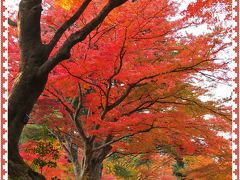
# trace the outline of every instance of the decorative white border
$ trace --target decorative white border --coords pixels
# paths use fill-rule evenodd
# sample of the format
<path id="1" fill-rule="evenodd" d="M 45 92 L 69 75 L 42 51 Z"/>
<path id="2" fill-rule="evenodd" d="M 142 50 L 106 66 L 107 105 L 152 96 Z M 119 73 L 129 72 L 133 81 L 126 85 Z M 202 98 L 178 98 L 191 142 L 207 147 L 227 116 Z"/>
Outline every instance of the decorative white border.
<path id="1" fill-rule="evenodd" d="M 0 165 L 1 163 L 0 179 L 4 180 L 8 179 L 8 161 L 7 150 L 8 152 L 7 139 L 8 139 L 7 132 L 8 127 L 7 122 L 7 110 L 8 88 L 8 24 L 7 19 L 8 15 L 7 8 L 7 0 L 3 0 L 1 3 L 1 29 L 0 27 L 1 36 L 0 40 L 1 46 L 1 89 L 1 124 L 0 128 L 1 132 L 1 146 L 0 150 L 1 156 Z M 238 0 L 232 0 L 232 39 L 233 58 L 235 61 L 233 64 L 233 76 L 234 80 L 232 85 L 233 91 L 232 120 L 233 118 L 232 129 L 232 180 L 240 180 L 239 161 L 240 147 L 239 134 L 239 113 L 240 115 L 239 108 L 239 79 L 240 81 L 239 74 L 239 59 L 237 59 L 239 56 L 239 50 L 237 49 L 239 46 L 239 37 L 238 34 L 240 33 L 235 30 L 239 25 L 239 13 L 237 9 L 239 9 L 239 4 Z"/>
<path id="2" fill-rule="evenodd" d="M 235 180 L 239 180 L 240 176 L 239 172 L 239 153 L 240 155 L 239 148 L 239 58 L 238 60 L 239 54 L 239 50 L 237 50 L 239 43 L 239 38 L 237 30 L 236 30 L 239 25 L 239 13 L 237 9 L 239 8 L 239 5 L 237 0 L 232 0 L 232 41 L 233 57 L 234 61 L 232 69 L 233 73 L 233 82 L 232 86 L 233 90 L 232 114 L 233 123 L 232 124 L 232 179 Z"/>
<path id="3" fill-rule="evenodd" d="M 7 131 L 8 127 L 7 118 L 8 111 L 7 113 L 8 87 L 8 20 L 7 22 L 8 15 L 7 8 L 7 4 L 6 0 L 1 2 L 1 52 L 1 102 L 1 151 L 1 174 L 0 178 L 4 180 L 8 179 L 8 158 L 7 153 L 8 149 L 7 140 L 8 138 Z"/>

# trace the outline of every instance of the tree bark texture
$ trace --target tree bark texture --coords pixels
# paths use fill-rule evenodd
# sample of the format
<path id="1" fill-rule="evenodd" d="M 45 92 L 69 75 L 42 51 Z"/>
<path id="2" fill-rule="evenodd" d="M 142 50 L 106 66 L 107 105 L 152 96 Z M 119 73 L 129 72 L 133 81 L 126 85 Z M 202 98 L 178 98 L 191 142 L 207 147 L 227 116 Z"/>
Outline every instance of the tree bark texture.
<path id="1" fill-rule="evenodd" d="M 111 146 L 110 145 L 102 149 L 95 151 L 93 150 L 93 146 L 91 143 L 87 143 L 83 148 L 83 157 L 81 157 L 81 160 L 79 160 L 77 148 L 67 148 L 67 153 L 70 160 L 71 160 L 74 171 L 75 179 L 78 180 L 100 180 L 102 175 L 103 163 L 103 161 L 111 150 Z M 66 143 L 69 144 L 71 143 Z"/>
<path id="2" fill-rule="evenodd" d="M 88 161 L 92 163 L 86 164 L 85 163 L 82 167 L 80 164 L 78 160 L 73 160 L 72 162 L 75 178 L 75 180 L 99 180 L 101 179 L 103 166 L 102 162 L 96 160 L 96 159 L 92 159 Z"/>
<path id="3" fill-rule="evenodd" d="M 9 166 L 8 171 L 11 179 L 31 179 L 36 180 L 41 179 L 45 179 L 43 176 L 35 172 L 24 162 L 19 153 L 18 144 L 24 125 L 27 124 L 29 116 L 35 103 L 45 88 L 49 72 L 60 62 L 70 57 L 70 49 L 76 44 L 84 40 L 90 32 L 94 30 L 105 18 L 112 10 L 126 2 L 128 0 L 110 0 L 98 15 L 84 27 L 78 31 L 70 35 L 67 39 L 54 55 L 49 58 L 51 52 L 63 34 L 80 16 L 87 7 L 91 0 L 85 0 L 76 13 L 59 28 L 49 44 L 46 45 L 42 44 L 41 37 L 41 30 L 40 25 L 42 6 L 41 7 L 42 0 L 21 0 L 19 7 L 18 20 L 17 24 L 20 50 L 20 65 L 19 72 L 14 82 L 8 101 L 8 154 Z M 93 177 L 88 174 L 92 171 L 97 172 L 100 167 L 92 163 L 86 166 L 86 173 L 83 173 L 85 177 Z"/>
<path id="4" fill-rule="evenodd" d="M 81 176 L 80 180 L 100 180 L 102 175 L 103 163 L 103 161 L 111 150 L 112 149 L 110 145 L 103 148 L 94 152 L 93 147 L 90 142 L 90 144 L 87 144 L 84 149 L 84 156 L 81 163 L 82 164 L 81 171 Z"/>
<path id="5" fill-rule="evenodd" d="M 19 153 L 18 144 L 24 125 L 27 123 L 29 115 L 32 110 L 33 106 L 44 89 L 45 85 L 47 81 L 47 76 L 38 76 L 38 70 L 41 65 L 46 59 L 44 50 L 44 46 L 41 42 L 40 35 L 40 30 L 41 2 L 40 0 L 22 0 L 19 7 L 19 18 L 18 22 L 19 36 L 20 54 L 21 52 L 20 61 L 21 63 L 19 72 L 14 82 L 8 101 L 8 140 L 9 174 L 10 178 L 15 179 L 46 179 L 42 176 L 35 172 L 28 166 L 24 163 Z"/>
<path id="6" fill-rule="evenodd" d="M 81 177 L 80 180 L 99 180 L 101 179 L 103 166 L 101 162 L 98 162 L 94 161 L 96 162 L 92 161 L 94 162 L 90 165 L 92 166 L 84 167 L 82 174 L 81 173 Z"/>

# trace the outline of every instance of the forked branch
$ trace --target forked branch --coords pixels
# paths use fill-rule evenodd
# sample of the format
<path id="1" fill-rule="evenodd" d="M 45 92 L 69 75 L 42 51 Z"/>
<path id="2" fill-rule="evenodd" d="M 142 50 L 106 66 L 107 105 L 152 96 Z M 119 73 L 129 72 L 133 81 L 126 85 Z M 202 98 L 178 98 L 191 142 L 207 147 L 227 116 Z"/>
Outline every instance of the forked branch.
<path id="1" fill-rule="evenodd" d="M 100 12 L 97 16 L 82 28 L 82 29 L 71 34 L 66 40 L 56 53 L 41 66 L 38 72 L 40 76 L 48 73 L 59 63 L 64 60 L 70 58 L 70 52 L 73 46 L 82 41 L 87 37 L 87 35 L 91 33 L 98 25 L 102 23 L 109 13 L 115 8 L 125 3 L 128 0 L 109 0 L 109 1 Z"/>
<path id="2" fill-rule="evenodd" d="M 52 50 L 55 46 L 66 30 L 76 22 L 83 13 L 88 6 L 89 4 L 92 0 L 84 0 L 84 1 L 74 15 L 70 17 L 67 21 L 65 21 L 62 25 L 56 32 L 54 36 L 48 45 L 49 51 L 53 51 Z"/>

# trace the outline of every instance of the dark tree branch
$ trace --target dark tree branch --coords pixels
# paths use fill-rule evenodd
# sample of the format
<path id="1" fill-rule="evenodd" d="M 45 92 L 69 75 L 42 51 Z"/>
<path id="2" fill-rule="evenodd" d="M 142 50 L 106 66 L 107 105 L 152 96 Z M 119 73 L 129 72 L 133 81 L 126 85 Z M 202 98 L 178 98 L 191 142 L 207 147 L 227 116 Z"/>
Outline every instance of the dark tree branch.
<path id="1" fill-rule="evenodd" d="M 79 94 L 79 99 L 78 104 L 76 108 L 74 115 L 73 113 L 72 119 L 74 122 L 77 128 L 78 132 L 82 138 L 85 143 L 86 143 L 88 139 L 83 129 L 81 121 L 79 121 L 79 115 L 80 111 L 83 106 L 82 102 L 83 96 L 81 85 L 78 82 Z"/>
<path id="2" fill-rule="evenodd" d="M 96 151 L 101 149 L 112 144 L 121 140 L 125 138 L 131 137 L 141 133 L 144 133 L 149 132 L 153 129 L 162 128 L 160 127 L 154 126 L 152 123 L 149 128 L 144 130 L 139 131 L 128 135 L 123 136 L 114 140 L 108 142 L 104 144 L 93 149 L 93 151 Z"/>
<path id="3" fill-rule="evenodd" d="M 126 90 L 122 95 L 122 96 L 118 98 L 115 102 L 110 105 L 107 106 L 101 115 L 102 120 L 103 119 L 107 113 L 108 112 L 120 104 L 127 98 L 130 93 L 134 88 L 139 87 L 146 85 L 146 83 L 139 84 L 143 81 L 147 79 L 150 79 L 155 77 L 158 75 L 152 75 L 154 76 L 149 76 L 141 79 L 137 81 L 134 83 L 130 84 Z"/>
<path id="4" fill-rule="evenodd" d="M 108 158 L 112 156 L 114 154 L 118 154 L 123 156 L 121 157 L 130 156 L 134 156 L 134 157 L 138 155 L 153 154 L 157 153 L 158 155 L 159 153 L 158 149 L 157 151 L 155 150 L 151 150 L 153 151 L 139 152 L 124 152 L 116 151 L 109 154 L 106 158 Z M 120 156 L 119 158 L 121 158 Z"/>
<path id="5" fill-rule="evenodd" d="M 84 1 L 74 15 L 70 17 L 67 21 L 65 21 L 62 25 L 56 32 L 54 36 L 48 45 L 48 46 L 50 53 L 55 46 L 66 30 L 76 22 L 88 6 L 89 4 L 92 0 L 84 0 Z"/>
<path id="6" fill-rule="evenodd" d="M 60 143 L 60 144 L 67 153 L 71 153 L 70 152 L 66 146 L 65 147 L 64 141 L 62 136 L 61 136 L 59 131 L 55 131 L 55 130 L 48 129 L 51 133 L 52 134 L 57 138 Z"/>
<path id="7" fill-rule="evenodd" d="M 60 95 L 58 95 L 47 88 L 45 90 L 55 97 L 56 97 L 59 102 L 63 105 L 69 114 L 71 114 L 75 111 L 74 110 L 73 108 L 68 106 L 61 97 L 58 96 Z"/>
<path id="8" fill-rule="evenodd" d="M 71 76 L 80 80 L 88 84 L 96 87 L 105 95 L 106 94 L 102 87 L 99 85 L 86 80 L 79 76 L 75 75 L 69 71 L 69 70 L 66 66 L 61 63 L 61 65 Z"/>
<path id="9" fill-rule="evenodd" d="M 159 97 L 158 99 L 157 97 L 157 99 L 149 101 L 146 101 L 142 103 L 134 109 L 130 111 L 127 113 L 123 114 L 123 116 L 129 116 L 134 113 L 137 112 L 144 110 L 152 106 L 157 102 L 158 102 Z"/>
<path id="10" fill-rule="evenodd" d="M 110 92 L 111 90 L 114 77 L 116 77 L 120 72 L 122 68 L 123 60 L 124 57 L 126 52 L 125 48 L 125 44 L 127 35 L 127 31 L 125 31 L 125 34 L 122 46 L 120 50 L 119 56 L 117 58 L 115 62 L 115 65 L 119 57 L 119 64 L 117 68 L 114 64 L 114 72 L 110 78 L 108 80 L 108 86 L 106 94 L 106 98 L 105 107 L 101 117 L 102 119 L 104 118 L 104 114 L 106 114 L 105 110 L 106 111 L 108 111 L 108 107 Z"/>
<path id="11" fill-rule="evenodd" d="M 8 23 L 10 26 L 17 27 L 17 22 L 13 21 L 12 19 L 8 18 Z"/>
<path id="12" fill-rule="evenodd" d="M 116 28 L 117 25 L 114 25 L 110 26 L 108 29 L 108 27 L 95 34 L 92 38 L 92 39 L 97 36 L 98 33 L 101 33 L 101 35 L 97 37 L 97 38 L 94 42 L 93 44 L 96 44 L 105 34 L 109 33 L 112 29 Z"/>
<path id="13" fill-rule="evenodd" d="M 96 31 L 92 37 L 90 33 L 89 36 L 89 38 L 87 51 L 84 56 L 83 60 L 86 60 L 87 58 L 89 49 L 93 48 L 96 45 L 97 48 L 97 43 L 104 35 L 105 34 L 109 32 L 117 26 L 115 25 L 114 25 L 109 28 L 108 27 L 103 29 L 104 30 L 99 31 L 100 27 L 101 27 L 102 23 L 96 28 Z M 93 43 L 93 39 L 98 35 L 99 35 L 97 39 L 97 41 L 96 39 Z"/>
<path id="14" fill-rule="evenodd" d="M 105 109 L 101 115 L 101 119 L 105 119 L 104 118 L 107 113 L 108 112 L 117 106 L 123 101 L 124 101 L 127 96 L 128 96 L 134 87 L 137 87 L 133 85 L 130 85 L 126 90 L 124 94 L 118 99 L 113 103 L 105 108 Z"/>
<path id="15" fill-rule="evenodd" d="M 128 0 L 109 0 L 108 4 L 107 4 L 95 18 L 87 24 L 80 30 L 70 35 L 60 48 L 55 54 L 54 56 L 47 61 L 40 67 L 39 71 L 39 75 L 48 73 L 59 63 L 64 60 L 69 58 L 71 56 L 70 53 L 71 48 L 78 43 L 84 40 L 87 36 L 90 33 L 100 24 L 101 24 L 108 14 L 115 8 L 125 3 Z"/>
<path id="16" fill-rule="evenodd" d="M 58 99 L 59 102 L 64 106 L 70 117 L 74 122 L 76 127 L 79 134 L 83 140 L 83 142 L 86 142 L 87 140 L 86 134 L 85 134 L 81 124 L 78 119 L 80 110 L 82 106 L 82 92 L 80 84 L 79 85 L 79 101 L 74 113 L 74 109 L 72 107 L 70 108 L 59 96 L 48 89 L 45 90 L 48 92 Z"/>
<path id="17" fill-rule="evenodd" d="M 176 98 L 184 100 L 196 105 L 209 111 L 213 113 L 214 114 L 219 115 L 217 116 L 221 116 L 223 117 L 231 122 L 233 120 L 229 117 L 227 117 L 229 116 L 225 114 L 217 111 L 218 110 L 211 109 L 211 108 L 199 103 L 199 102 L 186 98 L 181 97 L 177 96 L 173 96 Z"/>
<path id="18" fill-rule="evenodd" d="M 79 119 L 75 116 L 76 117 L 72 117 L 72 118 L 74 122 L 78 132 L 82 139 L 83 139 L 84 143 L 87 143 L 88 141 L 88 139 L 83 129 L 82 125 L 79 121 Z"/>
<path id="19" fill-rule="evenodd" d="M 201 64 L 205 62 L 207 62 L 211 60 L 212 59 L 206 59 L 192 65 L 184 67 L 176 68 L 166 72 L 163 72 L 148 76 L 141 78 L 135 82 L 129 85 L 128 87 L 122 96 L 113 103 L 112 104 L 107 106 L 103 112 L 101 116 L 103 119 L 107 113 L 108 112 L 117 106 L 125 100 L 126 98 L 134 88 L 142 86 L 147 84 L 148 83 L 143 83 L 143 81 L 155 78 L 161 75 L 169 74 L 172 73 L 188 71 L 190 70 L 195 71 L 194 67 L 196 67 Z"/>
<path id="20" fill-rule="evenodd" d="M 76 108 L 74 109 L 72 106 L 71 108 L 67 105 L 66 104 L 58 95 L 52 92 L 48 89 L 46 89 L 46 90 L 58 99 L 63 106 L 64 106 L 70 117 L 73 121 L 74 122 L 78 132 L 84 143 L 88 142 L 87 141 L 87 137 L 85 133 L 84 132 L 82 125 L 79 120 L 78 117 L 79 119 L 79 114 L 82 107 L 82 95 L 83 97 L 82 90 L 80 84 L 78 84 L 79 92 L 79 101 Z"/>

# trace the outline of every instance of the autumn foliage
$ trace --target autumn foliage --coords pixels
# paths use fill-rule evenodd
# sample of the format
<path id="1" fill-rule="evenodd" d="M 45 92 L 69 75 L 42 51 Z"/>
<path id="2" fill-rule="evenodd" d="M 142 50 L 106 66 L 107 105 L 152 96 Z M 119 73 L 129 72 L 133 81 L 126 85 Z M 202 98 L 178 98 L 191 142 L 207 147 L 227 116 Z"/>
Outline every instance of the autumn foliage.
<path id="1" fill-rule="evenodd" d="M 112 174 L 113 178 L 136 177 L 144 179 L 173 179 L 173 165 L 180 161 L 185 165 L 177 170 L 182 175 L 195 179 L 220 179 L 215 173 L 224 172 L 225 179 L 231 178 L 231 158 L 230 139 L 220 135 L 230 133 L 231 129 L 230 107 L 226 105 L 227 99 L 216 100 L 211 97 L 212 87 L 220 82 L 226 83 L 230 80 L 227 76 L 223 76 L 229 69 L 227 59 L 223 59 L 218 55 L 231 45 L 226 39 L 230 29 L 224 25 L 223 21 L 228 21 L 230 17 L 230 1 L 212 0 L 192 2 L 184 10 L 180 9 L 182 2 L 165 0 L 140 0 L 133 3 L 128 2 L 110 13 L 103 22 L 88 35 L 84 41 L 74 46 L 71 50 L 71 57 L 67 60 L 61 62 L 50 72 L 45 90 L 35 106 L 29 122 L 46 125 L 58 141 L 57 145 L 48 144 L 52 152 L 58 146 L 58 154 L 44 159 L 44 165 L 37 169 L 42 172 L 47 171 L 45 167 L 54 168 L 68 162 L 61 161 L 62 156 L 73 156 L 69 159 L 74 167 L 74 159 L 82 163 L 86 161 L 89 151 L 94 158 L 99 159 L 100 163 L 104 162 L 103 179 Z M 83 1 L 48 0 L 43 3 L 44 10 L 42 20 L 42 39 L 44 43 L 48 43 L 58 27 L 71 17 Z M 65 33 L 51 53 L 53 55 L 70 35 L 83 27 L 97 15 L 107 1 L 93 1 L 78 20 Z M 16 29 L 10 28 L 9 48 L 10 56 L 10 78 L 15 76 L 17 72 L 19 54 L 16 38 Z M 206 25 L 207 29 L 201 34 L 188 33 L 189 29 L 202 26 Z M 27 162 L 40 157 L 28 157 L 23 151 L 22 155 Z M 133 156 L 137 160 L 145 163 L 137 166 L 135 161 L 131 161 Z M 222 13 L 225 19 L 220 21 L 216 16 Z M 74 156 L 74 152 L 69 150 L 75 146 L 78 156 Z M 26 151 L 34 153 L 36 149 L 30 149 Z M 204 100 L 204 96 L 208 96 L 211 100 Z"/>

